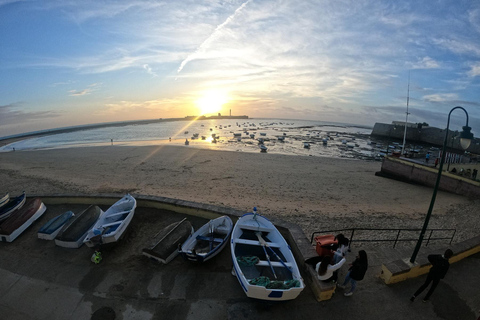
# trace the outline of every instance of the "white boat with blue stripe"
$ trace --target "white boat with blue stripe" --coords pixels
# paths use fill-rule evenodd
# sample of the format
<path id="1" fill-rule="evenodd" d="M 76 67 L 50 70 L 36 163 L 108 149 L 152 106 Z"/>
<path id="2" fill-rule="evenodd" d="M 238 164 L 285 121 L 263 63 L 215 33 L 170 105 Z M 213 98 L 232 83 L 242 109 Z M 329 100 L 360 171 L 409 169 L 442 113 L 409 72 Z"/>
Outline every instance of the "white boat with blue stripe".
<path id="1" fill-rule="evenodd" d="M 275 301 L 282 301 L 295 299 L 305 287 L 303 280 L 290 247 L 276 227 L 265 217 L 256 213 L 256 207 L 252 213 L 247 213 L 238 220 L 234 227 L 231 238 L 231 251 L 235 275 L 247 296 L 255 299 Z"/>

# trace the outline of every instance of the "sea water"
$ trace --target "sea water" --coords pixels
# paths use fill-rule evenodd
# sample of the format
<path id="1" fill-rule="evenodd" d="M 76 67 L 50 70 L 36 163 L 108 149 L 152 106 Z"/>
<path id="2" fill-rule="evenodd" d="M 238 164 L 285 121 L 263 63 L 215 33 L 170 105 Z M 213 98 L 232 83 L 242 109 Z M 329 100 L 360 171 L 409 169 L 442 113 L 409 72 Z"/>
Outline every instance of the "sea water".
<path id="1" fill-rule="evenodd" d="M 29 150 L 89 146 L 114 145 L 156 145 L 167 144 L 183 146 L 193 148 L 201 148 L 242 152 L 265 152 L 260 148 L 261 144 L 266 147 L 266 153 L 274 153 L 278 154 L 348 158 L 377 159 L 381 154 L 383 149 L 388 148 L 383 141 L 370 139 L 372 127 L 350 124 L 317 121 L 274 119 L 214 119 L 191 121 L 168 121 L 144 124 L 125 124 L 121 126 L 98 127 L 93 129 L 77 127 L 75 131 L 56 134 L 53 130 L 44 136 L 28 138 L 0 147 L 0 152 L 9 152 L 13 150 Z M 184 143 L 188 139 L 188 146 Z M 304 144 L 308 142 L 309 148 Z"/>

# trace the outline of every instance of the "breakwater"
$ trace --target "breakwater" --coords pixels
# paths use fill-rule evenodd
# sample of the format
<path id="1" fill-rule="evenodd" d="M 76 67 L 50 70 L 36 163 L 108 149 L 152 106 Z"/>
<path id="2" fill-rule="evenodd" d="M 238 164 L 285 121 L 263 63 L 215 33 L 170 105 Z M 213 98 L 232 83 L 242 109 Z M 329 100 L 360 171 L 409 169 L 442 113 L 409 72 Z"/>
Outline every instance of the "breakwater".
<path id="1" fill-rule="evenodd" d="M 438 146 L 443 146 L 445 135 L 445 129 L 443 129 L 427 126 L 423 126 L 411 127 L 407 126 L 406 138 L 407 142 L 417 142 L 426 143 Z M 405 129 L 405 125 L 395 124 L 375 123 L 371 135 L 374 136 L 389 138 L 403 140 Z M 460 132 L 449 130 L 447 140 L 447 149 L 450 151 L 463 151 L 460 145 Z M 476 154 L 480 154 L 480 139 L 476 138 L 475 137 L 467 151 Z"/>

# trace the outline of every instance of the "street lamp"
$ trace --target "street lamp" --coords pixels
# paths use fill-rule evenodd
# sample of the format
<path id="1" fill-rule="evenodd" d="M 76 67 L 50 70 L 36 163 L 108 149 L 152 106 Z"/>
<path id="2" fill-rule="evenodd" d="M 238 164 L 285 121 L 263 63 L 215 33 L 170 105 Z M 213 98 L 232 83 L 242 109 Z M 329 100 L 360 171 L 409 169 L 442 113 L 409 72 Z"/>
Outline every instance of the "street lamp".
<path id="1" fill-rule="evenodd" d="M 470 131 L 471 129 L 468 125 L 468 112 L 462 107 L 459 106 L 455 107 L 449 112 L 445 137 L 443 145 L 440 163 L 436 181 L 433 192 L 432 198 L 430 204 L 424 223 L 423 227 L 420 234 L 419 239 L 412 255 L 410 261 L 413 264 L 420 249 L 428 224 L 433 208 L 442 173 L 444 161 L 445 161 L 446 147 L 449 129 L 450 116 L 452 112 L 456 109 L 460 109 L 464 111 L 466 115 L 466 126 L 462 127 L 463 131 L 460 135 L 460 141 L 461 147 L 465 150 L 469 148 L 472 138 L 473 140 L 473 135 Z"/>

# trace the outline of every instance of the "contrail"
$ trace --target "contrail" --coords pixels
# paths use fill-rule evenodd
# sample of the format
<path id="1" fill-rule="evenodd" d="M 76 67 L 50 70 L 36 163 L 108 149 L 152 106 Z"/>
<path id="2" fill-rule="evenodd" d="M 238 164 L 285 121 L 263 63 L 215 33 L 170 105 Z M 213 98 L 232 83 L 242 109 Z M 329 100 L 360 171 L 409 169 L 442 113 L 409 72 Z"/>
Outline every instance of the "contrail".
<path id="1" fill-rule="evenodd" d="M 234 13 L 227 18 L 222 24 L 218 25 L 211 35 L 197 48 L 195 52 L 189 55 L 181 64 L 177 71 L 177 73 L 181 72 L 185 65 L 189 62 L 195 59 L 197 55 L 201 52 L 206 50 L 208 47 L 219 35 L 220 30 L 226 25 L 233 20 L 238 13 L 250 2 L 253 0 L 246 0 L 240 7 L 236 9 Z"/>

